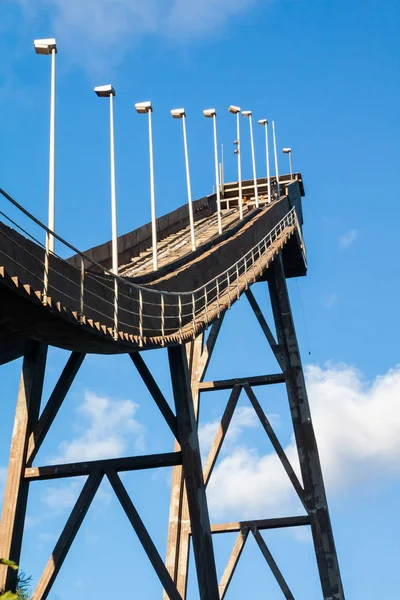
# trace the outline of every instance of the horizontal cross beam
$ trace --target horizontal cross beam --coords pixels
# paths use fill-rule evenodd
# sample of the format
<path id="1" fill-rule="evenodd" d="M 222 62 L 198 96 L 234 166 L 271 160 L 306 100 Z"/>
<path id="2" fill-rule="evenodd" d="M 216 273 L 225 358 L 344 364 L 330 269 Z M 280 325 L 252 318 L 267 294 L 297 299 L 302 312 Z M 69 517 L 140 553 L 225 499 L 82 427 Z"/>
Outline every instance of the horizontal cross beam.
<path id="1" fill-rule="evenodd" d="M 271 385 L 272 384 L 285 383 L 285 376 L 282 372 L 277 374 L 274 374 L 258 376 L 254 376 L 224 380 L 204 382 L 198 384 L 198 389 L 202 392 L 207 392 L 217 390 L 221 390 L 232 389 L 234 386 L 247 384 L 251 386 Z"/>
<path id="2" fill-rule="evenodd" d="M 309 525 L 310 523 L 310 519 L 308 515 L 303 516 L 283 517 L 260 520 L 256 520 L 236 522 L 231 522 L 223 524 L 212 524 L 211 529 L 212 533 L 216 534 L 228 532 L 237 532 L 254 528 L 255 527 L 259 530 L 273 529 L 293 527 Z"/>
<path id="3" fill-rule="evenodd" d="M 140 470 L 180 465 L 182 463 L 181 452 L 173 452 L 169 453 L 112 459 L 48 466 L 27 468 L 24 475 L 25 480 L 31 481 L 36 480 L 36 481 L 90 475 L 93 472 L 104 472 L 110 470 L 114 470 L 118 472 Z"/>

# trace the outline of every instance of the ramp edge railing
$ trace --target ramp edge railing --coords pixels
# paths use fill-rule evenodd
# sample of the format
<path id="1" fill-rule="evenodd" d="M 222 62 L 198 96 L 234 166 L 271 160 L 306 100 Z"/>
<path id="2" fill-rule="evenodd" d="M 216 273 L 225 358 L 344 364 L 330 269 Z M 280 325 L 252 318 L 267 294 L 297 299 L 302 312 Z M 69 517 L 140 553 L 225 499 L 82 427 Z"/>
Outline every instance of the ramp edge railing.
<path id="1" fill-rule="evenodd" d="M 4 213 L 0 213 L 25 234 L 33 239 L 35 246 L 29 249 L 12 236 L 3 231 L 2 235 L 28 259 L 22 263 L 17 261 L 13 252 L 5 252 L 4 247 L 0 252 L 22 272 L 26 272 L 34 281 L 40 282 L 40 273 L 42 273 L 42 294 L 37 293 L 43 305 L 53 307 L 50 293 L 61 299 L 82 324 L 95 323 L 97 328 L 117 340 L 129 340 L 141 347 L 151 338 L 157 339 L 161 346 L 167 343 L 171 336 L 177 336 L 179 344 L 184 342 L 184 331 L 191 329 L 195 336 L 200 323 L 207 327 L 213 318 L 218 318 L 223 310 L 230 307 L 239 298 L 242 291 L 257 279 L 268 265 L 268 250 L 278 243 L 285 231 L 297 230 L 303 254 L 305 260 L 305 248 L 298 218 L 294 207 L 255 245 L 230 267 L 196 289 L 184 292 L 159 290 L 134 283 L 113 273 L 86 255 L 48 228 L 4 191 L 0 189 L 0 194 L 38 226 L 80 257 L 80 267 L 68 264 L 68 274 L 61 272 L 59 261 L 66 262 L 55 253 L 49 256 L 44 245 Z M 84 267 L 88 263 L 100 269 L 103 274 L 90 273 Z M 36 266 L 35 272 L 25 266 L 30 263 Z M 114 303 L 118 296 L 118 304 Z"/>

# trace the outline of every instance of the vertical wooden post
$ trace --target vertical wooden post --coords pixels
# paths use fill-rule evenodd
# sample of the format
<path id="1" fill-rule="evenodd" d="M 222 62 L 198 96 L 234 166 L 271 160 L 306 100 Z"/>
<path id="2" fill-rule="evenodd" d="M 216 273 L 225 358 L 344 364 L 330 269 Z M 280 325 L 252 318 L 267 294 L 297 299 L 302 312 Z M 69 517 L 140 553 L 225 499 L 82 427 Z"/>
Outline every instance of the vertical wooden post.
<path id="1" fill-rule="evenodd" d="M 173 469 L 172 478 L 168 541 L 167 546 L 166 565 L 169 572 L 176 584 L 177 588 L 183 599 L 186 599 L 190 545 L 190 524 L 185 485 L 182 466 L 178 465 Z M 188 365 L 191 381 L 192 397 L 196 421 L 198 422 L 200 393 L 197 385 L 205 368 L 200 365 L 204 342 L 204 332 L 193 341 L 186 345 L 186 350 Z M 180 452 L 180 445 L 176 442 L 174 450 Z M 168 600 L 168 596 L 164 592 L 164 600 Z"/>
<path id="2" fill-rule="evenodd" d="M 29 437 L 38 420 L 45 371 L 47 351 L 47 345 L 31 341 L 28 345 L 24 356 L 11 445 L 7 480 L 5 492 L 0 535 L 0 556 L 19 563 L 21 550 L 29 487 L 29 483 L 24 480 L 24 474 Z M 0 565 L 0 589 L 15 591 L 17 576 L 16 572 Z"/>
<path id="3" fill-rule="evenodd" d="M 218 585 L 210 525 L 200 453 L 196 421 L 191 389 L 186 352 L 183 346 L 175 346 L 168 349 L 170 368 L 177 418 L 178 430 L 182 454 L 182 462 L 190 520 L 191 531 L 200 595 L 201 600 L 219 600 Z"/>
<path id="4" fill-rule="evenodd" d="M 334 600 L 344 600 L 344 595 L 329 512 L 316 440 L 314 432 L 299 349 L 290 304 L 281 256 L 275 258 L 269 270 L 269 277 L 268 282 L 278 341 L 283 353 L 283 365 L 290 408 L 304 488 L 305 505 L 309 513 L 314 544 L 323 594 L 325 599 Z"/>

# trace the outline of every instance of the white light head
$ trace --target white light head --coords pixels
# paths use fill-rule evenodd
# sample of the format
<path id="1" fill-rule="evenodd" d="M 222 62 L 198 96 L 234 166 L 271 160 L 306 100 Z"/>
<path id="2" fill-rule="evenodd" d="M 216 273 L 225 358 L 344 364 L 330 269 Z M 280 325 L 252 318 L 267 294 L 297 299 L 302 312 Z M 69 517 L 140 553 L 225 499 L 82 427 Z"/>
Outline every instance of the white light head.
<path id="1" fill-rule="evenodd" d="M 112 85 L 108 84 L 109 85 L 99 86 L 95 87 L 94 90 L 98 97 L 106 97 L 115 96 L 116 94 L 114 89 Z"/>
<path id="2" fill-rule="evenodd" d="M 233 114 L 237 114 L 240 113 L 241 109 L 240 107 L 234 105 L 230 105 L 232 106 L 229 106 L 228 111 Z"/>
<path id="3" fill-rule="evenodd" d="M 252 111 L 242 111 L 242 116 L 245 117 L 251 117 L 252 115 Z"/>
<path id="4" fill-rule="evenodd" d="M 174 119 L 180 119 L 184 117 L 186 117 L 185 109 L 183 108 L 178 108 L 180 109 L 175 109 L 171 110 L 171 114 Z"/>
<path id="5" fill-rule="evenodd" d="M 268 125 L 268 120 L 266 119 L 261 119 L 263 120 L 259 120 L 258 123 L 260 126 L 264 126 Z"/>
<path id="6" fill-rule="evenodd" d="M 210 109 L 203 110 L 203 113 L 206 118 L 211 118 L 216 117 L 216 109 L 212 108 Z"/>
<path id="7" fill-rule="evenodd" d="M 146 114 L 153 111 L 153 107 L 152 106 L 151 101 L 146 101 L 144 102 L 136 103 L 135 106 L 136 111 L 140 114 Z"/>
<path id="8" fill-rule="evenodd" d="M 42 39 L 34 40 L 34 47 L 37 54 L 46 55 L 47 55 L 51 54 L 54 49 L 56 54 L 57 52 L 56 38 L 48 38 L 46 39 Z"/>
<path id="9" fill-rule="evenodd" d="M 290 154 L 292 150 L 290 149 L 292 148 L 283 148 L 283 153 L 288 154 Z"/>

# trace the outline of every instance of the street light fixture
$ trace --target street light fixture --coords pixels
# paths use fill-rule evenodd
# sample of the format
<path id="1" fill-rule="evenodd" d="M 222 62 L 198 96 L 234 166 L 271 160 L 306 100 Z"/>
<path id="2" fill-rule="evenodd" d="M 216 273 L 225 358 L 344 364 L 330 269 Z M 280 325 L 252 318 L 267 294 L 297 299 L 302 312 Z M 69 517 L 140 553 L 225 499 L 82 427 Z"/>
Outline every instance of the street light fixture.
<path id="1" fill-rule="evenodd" d="M 238 174 L 239 196 L 239 214 L 241 221 L 243 218 L 243 208 L 242 185 L 241 160 L 240 132 L 240 114 L 241 108 L 232 104 L 228 109 L 229 113 L 236 115 L 237 134 L 237 138 L 234 143 L 237 146 L 234 152 L 237 154 L 238 162 Z"/>
<path id="2" fill-rule="evenodd" d="M 203 110 L 203 113 L 206 118 L 213 118 L 214 144 L 215 170 L 216 183 L 217 205 L 218 227 L 218 231 L 220 235 L 222 232 L 221 205 L 220 198 L 220 186 L 219 182 L 218 161 L 218 149 L 217 138 L 216 115 L 216 111 L 214 108 Z"/>
<path id="3" fill-rule="evenodd" d="M 48 229 L 53 233 L 55 228 L 55 109 L 56 89 L 55 85 L 56 75 L 56 61 L 57 47 L 55 38 L 42 39 L 34 40 L 34 46 L 36 54 L 45 55 L 51 55 L 51 78 L 50 101 L 50 133 L 49 156 L 49 183 L 48 206 Z M 49 252 L 53 253 L 55 242 L 54 237 L 51 233 L 47 232 L 46 237 L 45 265 L 44 276 L 43 303 L 47 304 L 48 280 Z"/>
<path id="4" fill-rule="evenodd" d="M 182 120 L 183 133 L 184 147 L 185 158 L 186 172 L 187 188 L 188 200 L 189 218 L 191 235 L 191 239 L 192 251 L 196 251 L 196 246 L 194 225 L 194 221 L 192 199 L 189 163 L 188 152 L 188 148 L 186 126 L 186 114 L 184 108 L 170 110 L 171 114 L 174 119 L 178 119 Z"/>
<path id="5" fill-rule="evenodd" d="M 158 268 L 157 247 L 157 235 L 156 218 L 155 195 L 154 172 L 153 144 L 152 121 L 152 116 L 153 108 L 150 101 L 146 101 L 144 102 L 136 103 L 135 108 L 138 114 L 148 114 L 149 144 L 150 174 L 150 184 L 151 206 L 152 243 L 153 261 L 153 269 L 155 272 Z"/>
<path id="6" fill-rule="evenodd" d="M 111 210 L 112 232 L 112 273 L 116 276 L 114 279 L 114 339 L 117 339 L 118 333 L 118 282 L 117 278 L 118 272 L 118 248 L 117 225 L 116 189 L 115 160 L 114 120 L 114 97 L 116 94 L 113 85 L 95 86 L 94 91 L 99 98 L 110 98 L 110 152 L 111 196 Z"/>
<path id="7" fill-rule="evenodd" d="M 274 148 L 275 168 L 276 181 L 277 191 L 277 199 L 281 198 L 280 197 L 280 185 L 279 180 L 278 163 L 278 159 L 276 141 L 275 124 L 272 120 L 273 140 Z"/>
<path id="8" fill-rule="evenodd" d="M 55 101 L 56 91 L 55 87 L 56 71 L 56 61 L 57 47 L 55 38 L 34 40 L 34 46 L 36 54 L 45 55 L 51 55 L 52 59 L 51 66 L 51 81 L 50 104 L 50 141 L 49 164 L 49 195 L 48 218 L 48 228 L 53 232 L 55 227 Z M 54 252 L 54 236 L 47 233 L 47 238 L 46 247 L 48 251 Z"/>
<path id="9" fill-rule="evenodd" d="M 257 183 L 256 166 L 255 160 L 254 141 L 253 136 L 252 115 L 252 111 L 242 111 L 242 117 L 249 117 L 250 134 L 251 148 L 252 156 L 253 176 L 254 182 L 255 204 L 257 209 L 259 206 L 259 200 Z"/>
<path id="10" fill-rule="evenodd" d="M 293 180 L 293 176 L 292 159 L 292 149 L 290 148 L 283 148 L 283 153 L 289 155 L 290 176 L 291 180 Z"/>
<path id="11" fill-rule="evenodd" d="M 270 171 L 269 150 L 268 129 L 268 121 L 267 119 L 263 119 L 258 121 L 259 125 L 265 127 L 266 150 L 266 163 L 267 171 L 268 193 L 268 202 L 271 203 L 271 188 Z"/>

